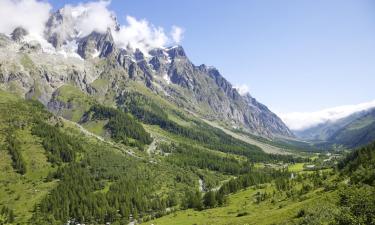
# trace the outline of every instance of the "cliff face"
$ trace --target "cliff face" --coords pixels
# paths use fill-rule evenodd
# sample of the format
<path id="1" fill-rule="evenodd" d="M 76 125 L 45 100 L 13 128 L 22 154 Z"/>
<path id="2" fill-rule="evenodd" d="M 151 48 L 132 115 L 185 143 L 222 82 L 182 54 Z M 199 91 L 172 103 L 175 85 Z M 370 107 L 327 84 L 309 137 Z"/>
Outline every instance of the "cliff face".
<path id="1" fill-rule="evenodd" d="M 117 47 L 109 30 L 104 33 L 94 32 L 84 37 L 77 37 L 71 34 L 61 34 L 54 32 L 52 28 L 59 25 L 61 17 L 57 14 L 52 16 L 47 24 L 46 39 L 54 46 L 55 51 L 46 51 L 42 49 L 39 43 L 22 41 L 22 37 L 26 33 L 20 28 L 14 31 L 13 40 L 5 35 L 0 35 L 0 87 L 26 96 L 36 98 L 47 105 L 51 101 L 56 102 L 52 97 L 58 88 L 65 84 L 70 84 L 89 94 L 95 94 L 100 99 L 109 92 L 114 93 L 114 98 L 124 92 L 130 80 L 135 81 L 171 102 L 207 119 L 219 121 L 233 128 L 242 128 L 254 134 L 270 137 L 279 136 L 292 136 L 292 134 L 282 121 L 265 106 L 258 102 L 248 94 L 242 97 L 221 74 L 217 69 L 203 65 L 197 66 L 192 63 L 181 46 L 153 49 L 148 52 L 142 52 L 138 49 L 124 48 Z M 107 85 L 101 88 L 92 84 L 96 79 L 105 80 Z M 66 52 L 63 48 L 68 43 L 74 43 L 74 51 Z"/>

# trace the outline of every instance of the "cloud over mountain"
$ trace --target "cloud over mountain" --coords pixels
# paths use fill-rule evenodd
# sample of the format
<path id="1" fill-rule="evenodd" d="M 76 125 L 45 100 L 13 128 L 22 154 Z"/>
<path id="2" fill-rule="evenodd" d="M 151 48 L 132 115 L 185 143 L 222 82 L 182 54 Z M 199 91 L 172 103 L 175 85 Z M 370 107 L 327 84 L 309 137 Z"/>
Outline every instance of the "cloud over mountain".
<path id="1" fill-rule="evenodd" d="M 0 33 L 9 34 L 17 27 L 22 27 L 25 29 L 36 39 L 43 37 L 43 33 L 45 28 L 45 24 L 49 18 L 52 7 L 49 3 L 32 0 L 0 0 Z"/>
<path id="2" fill-rule="evenodd" d="M 287 124 L 290 129 L 295 130 L 301 130 L 312 127 L 319 124 L 330 121 L 335 121 L 342 118 L 346 117 L 354 113 L 366 110 L 375 107 L 375 100 L 369 102 L 353 105 L 348 105 L 331 108 L 326 109 L 314 112 L 294 112 L 290 113 L 280 114 L 279 115 L 283 121 Z"/>
<path id="3" fill-rule="evenodd" d="M 182 39 L 184 29 L 174 25 L 169 33 L 164 31 L 164 28 L 155 26 L 145 19 L 139 20 L 130 16 L 126 16 L 126 24 L 118 24 L 115 13 L 109 9 L 111 1 L 96 1 L 74 4 L 76 5 L 68 4 L 58 11 L 59 16 L 54 18 L 59 20 L 50 27 L 46 28 L 46 24 L 52 14 L 51 10 L 52 6 L 47 2 L 34 0 L 1 0 L 0 3 L 0 32 L 9 35 L 16 27 L 21 27 L 28 31 L 29 35 L 29 39 L 35 39 L 39 41 L 45 38 L 46 29 L 51 33 L 56 34 L 66 42 L 70 42 L 76 38 L 81 38 L 86 36 L 93 32 L 105 33 L 109 28 L 117 45 L 124 48 L 129 46 L 134 49 L 138 48 L 142 51 L 146 52 L 153 48 L 179 43 Z"/>
<path id="4" fill-rule="evenodd" d="M 171 34 L 172 38 L 175 43 L 180 43 L 183 38 L 184 31 L 185 30 L 177 26 L 173 26 L 172 29 Z"/>
<path id="5" fill-rule="evenodd" d="M 234 85 L 233 88 L 235 88 L 238 92 L 240 95 L 244 95 L 248 93 L 249 93 L 249 87 L 245 84 L 241 84 L 239 85 Z"/>

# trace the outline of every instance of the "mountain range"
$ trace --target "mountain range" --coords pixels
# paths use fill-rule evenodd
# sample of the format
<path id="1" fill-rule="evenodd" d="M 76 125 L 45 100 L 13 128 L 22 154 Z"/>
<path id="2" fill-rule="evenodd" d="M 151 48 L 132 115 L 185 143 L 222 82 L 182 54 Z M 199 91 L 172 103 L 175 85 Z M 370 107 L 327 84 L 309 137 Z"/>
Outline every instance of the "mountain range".
<path id="1" fill-rule="evenodd" d="M 2 88 L 19 94 L 28 98 L 34 98 L 39 100 L 53 111 L 61 111 L 64 106 L 56 101 L 59 91 L 64 85 L 72 85 L 83 92 L 96 97 L 97 99 L 111 101 L 115 104 L 117 99 L 126 92 L 126 87 L 133 81 L 147 88 L 153 93 L 184 109 L 200 117 L 214 121 L 219 121 L 222 125 L 232 129 L 242 129 L 250 133 L 270 138 L 275 137 L 293 137 L 292 133 L 276 114 L 272 113 L 267 107 L 248 94 L 242 96 L 220 73 L 216 68 L 203 65 L 196 66 L 189 59 L 181 46 L 176 46 L 150 49 L 146 52 L 128 46 L 124 48 L 117 46 L 112 35 L 113 29 L 118 30 L 119 26 L 102 33 L 94 31 L 86 36 L 81 37 L 78 31 L 69 26 L 72 19 L 62 9 L 52 14 L 46 25 L 45 32 L 45 40 L 49 41 L 48 49 L 45 44 L 26 40 L 28 31 L 21 27 L 16 28 L 9 37 L 3 34 L 0 38 L 1 55 L 0 80 Z M 113 18 L 114 25 L 117 19 Z M 96 84 L 100 83 L 100 88 Z"/>
<path id="2" fill-rule="evenodd" d="M 83 3 L 75 7 L 69 5 L 48 15 L 42 34 L 31 33 L 27 27 L 18 26 L 10 33 L 0 34 L 0 224 L 70 225 L 89 224 L 123 225 L 148 224 L 219 224 L 372 224 L 375 215 L 374 196 L 374 143 L 353 151 L 350 149 L 366 144 L 375 139 L 375 109 L 357 113 L 345 118 L 293 133 L 278 116 L 248 93 L 241 94 L 215 67 L 193 64 L 182 46 L 174 44 L 168 47 L 138 38 L 135 43 L 128 40 L 136 38 L 122 32 L 126 27 L 120 25 L 112 14 L 108 15 L 108 1 L 99 1 L 89 7 L 97 9 L 90 12 Z M 90 27 L 94 22 L 87 23 L 88 18 L 105 26 Z M 98 11 L 108 16 L 95 21 Z"/>
<path id="3" fill-rule="evenodd" d="M 316 144 L 324 147 L 331 146 L 337 146 L 335 147 L 343 146 L 347 148 L 353 148 L 368 144 L 375 139 L 374 129 L 375 123 L 375 108 L 369 108 L 371 109 L 364 110 L 351 114 L 348 116 L 340 119 L 319 124 L 309 128 L 295 131 L 293 131 L 297 137 L 305 140 L 315 142 L 319 144 Z"/>

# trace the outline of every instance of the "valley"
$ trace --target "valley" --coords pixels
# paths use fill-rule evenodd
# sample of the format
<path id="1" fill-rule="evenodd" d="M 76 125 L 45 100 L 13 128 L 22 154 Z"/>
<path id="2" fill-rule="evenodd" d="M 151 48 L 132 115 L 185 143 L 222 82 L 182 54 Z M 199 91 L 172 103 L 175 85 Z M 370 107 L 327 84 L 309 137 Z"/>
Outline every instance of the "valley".
<path id="1" fill-rule="evenodd" d="M 0 26 L 0 225 L 81 225 L 88 224 L 111 225 L 258 225 L 302 225 L 306 224 L 355 225 L 375 224 L 375 110 L 370 107 L 335 120 L 324 120 L 300 130 L 291 130 L 280 117 L 242 88 L 232 84 L 213 66 L 194 64 L 177 39 L 179 28 L 174 25 L 172 34 L 165 34 L 162 28 L 151 25 L 146 21 L 127 16 L 128 25 L 121 25 L 115 14 L 108 9 L 111 2 L 104 1 L 75 4 L 55 10 L 46 2 L 31 0 L 26 3 L 44 8 L 44 21 L 34 28 L 22 22 L 16 26 Z M 3 0 L 0 6 L 14 5 L 13 10 L 26 1 Z M 284 91 L 292 91 L 298 92 L 292 88 L 282 87 Z M 4 28 L 12 28 L 11 32 L 3 32 Z M 268 85 L 276 81 L 270 79 Z"/>
<path id="2" fill-rule="evenodd" d="M 271 155 L 270 159 L 262 149 L 253 147 L 251 155 L 239 150 L 229 152 L 221 146 L 217 152 L 214 141 L 209 145 L 204 144 L 192 134 L 188 136 L 176 134 L 173 130 L 150 124 L 143 125 L 153 140 L 145 145 L 136 143 L 137 138 L 126 142 L 116 140 L 113 133 L 103 134 L 107 128 L 108 120 L 102 123 L 98 122 L 106 118 L 107 113 L 120 113 L 109 108 L 99 107 L 81 113 L 80 123 L 73 122 L 49 113 L 41 106 L 29 100 L 25 101 L 12 94 L 1 92 L 2 106 L 2 135 L 8 129 L 14 129 L 16 139 L 21 142 L 18 148 L 21 152 L 26 171 L 25 175 L 19 175 L 16 168 L 12 169 L 12 159 L 8 156 L 6 148 L 1 150 L 5 160 L 2 164 L 1 183 L 6 184 L 3 191 L 9 197 L 1 196 L 1 204 L 12 208 L 13 220 L 21 223 L 60 223 L 58 218 L 64 218 L 64 213 L 75 219 L 71 223 L 75 223 L 76 218 L 89 218 L 90 212 L 96 222 L 110 220 L 121 223 L 136 222 L 146 224 L 300 224 L 311 219 L 319 221 L 335 221 L 340 214 L 338 199 L 342 190 L 350 190 L 345 176 L 336 169 L 345 157 L 346 152 L 327 152 L 317 153 L 306 151 L 295 154 L 296 149 L 290 149 L 288 155 Z M 44 134 L 36 138 L 33 127 L 38 126 L 40 116 L 45 118 L 57 128 L 56 132 L 62 132 L 77 141 L 69 144 L 76 151 L 74 159 L 53 158 L 43 141 Z M 124 211 L 124 214 L 112 212 L 111 217 L 105 211 L 115 209 L 111 199 L 119 197 L 116 193 L 116 185 L 133 184 L 143 186 L 147 192 L 147 200 L 135 195 L 129 208 L 137 211 Z M 69 189 L 73 192 L 67 196 L 71 200 L 75 196 L 88 199 L 76 210 L 61 211 L 62 203 L 69 207 L 78 207 L 62 198 L 57 205 L 48 197 L 47 192 L 62 194 Z M 227 138 L 234 137 L 239 139 L 232 139 L 238 146 L 247 145 L 249 142 L 220 127 L 214 134 Z M 315 211 L 322 202 L 330 214 L 324 211 Z M 99 217 L 102 204 L 108 205 L 104 212 L 105 217 Z M 84 180 L 71 180 L 70 175 L 76 173 Z M 78 210 L 82 207 L 92 207 L 92 203 L 99 209 L 89 208 L 87 212 Z M 208 203 L 205 197 L 212 193 L 214 197 Z M 49 211 L 47 206 L 51 204 L 56 211 Z M 90 115 L 91 119 L 85 117 L 89 111 L 95 113 Z M 54 215 L 48 221 L 45 213 Z M 214 126 L 207 131 L 212 132 L 219 126 Z M 94 126 L 89 125 L 91 121 L 97 121 Z M 231 182 L 244 182 L 233 186 Z M 82 185 L 89 187 L 82 192 Z M 127 190 L 127 185 L 118 190 Z M 281 173 L 273 178 L 273 173 Z M 17 121 L 14 125 L 8 121 Z M 4 138 L 2 146 L 6 146 Z M 134 190 L 130 185 L 128 190 Z M 30 182 L 33 186 L 25 185 Z"/>

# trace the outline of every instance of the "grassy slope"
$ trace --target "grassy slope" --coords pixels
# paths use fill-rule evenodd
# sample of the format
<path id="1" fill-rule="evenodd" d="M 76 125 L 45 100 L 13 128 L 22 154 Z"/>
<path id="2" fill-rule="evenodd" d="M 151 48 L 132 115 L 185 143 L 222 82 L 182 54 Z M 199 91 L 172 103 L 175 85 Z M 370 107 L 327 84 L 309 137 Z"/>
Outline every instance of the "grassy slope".
<path id="1" fill-rule="evenodd" d="M 245 224 L 290 224 L 292 220 L 294 220 L 299 210 L 307 205 L 311 205 L 336 196 L 336 192 L 331 192 L 325 193 L 320 190 L 308 193 L 302 201 L 290 199 L 274 203 L 268 200 L 259 204 L 254 203 L 254 195 L 258 192 L 264 191 L 264 189 L 256 189 L 250 188 L 229 196 L 229 202 L 227 206 L 200 211 L 195 211 L 191 209 L 177 212 L 161 218 L 143 223 L 144 225 L 148 225 L 152 224 L 157 225 L 167 225 L 171 224 L 178 225 L 189 225 L 194 224 L 205 225 L 216 224 L 214 225 Z M 241 213 L 246 215 L 242 216 L 241 217 Z"/>
<path id="2" fill-rule="evenodd" d="M 5 144 L 6 130 L 9 126 L 8 122 L 10 118 L 19 121 L 27 120 L 32 121 L 33 115 L 28 114 L 29 106 L 27 102 L 4 92 L 0 92 L 0 185 L 0 206 L 6 206 L 14 210 L 16 216 L 16 221 L 23 225 L 31 218 L 33 209 L 42 200 L 45 195 L 57 185 L 58 181 L 45 182 L 45 179 L 49 173 L 55 170 L 47 160 L 43 146 L 41 144 L 41 139 L 36 137 L 31 134 L 31 123 L 25 123 L 28 124 L 24 129 L 17 129 L 16 134 L 17 138 L 21 143 L 21 153 L 26 162 L 27 173 L 23 176 L 15 172 L 11 165 L 13 164 Z M 213 184 L 229 178 L 227 176 L 204 170 L 187 171 L 182 168 L 166 163 L 162 160 L 157 163 L 150 163 L 150 158 L 148 154 L 131 147 L 126 146 L 107 140 L 103 142 L 94 136 L 83 133 L 74 122 L 64 121 L 64 128 L 60 131 L 71 134 L 76 138 L 81 140 L 88 152 L 80 155 L 77 160 L 81 160 L 85 157 L 95 157 L 100 152 L 106 152 L 105 155 L 109 157 L 108 160 L 102 158 L 96 162 L 93 162 L 96 168 L 103 167 L 104 170 L 112 171 L 112 167 L 120 167 L 124 168 L 130 166 L 132 170 L 147 170 L 152 176 L 154 189 L 156 194 L 163 196 L 173 190 L 177 194 L 181 193 L 190 188 L 194 189 L 198 187 L 198 173 L 206 179 L 210 179 Z M 100 121 L 99 123 L 85 124 L 86 127 L 94 133 L 101 134 L 104 121 Z M 190 180 L 189 185 L 180 182 L 176 182 L 175 178 L 178 174 L 183 175 Z M 72 94 L 70 87 L 67 91 L 65 86 L 64 93 L 69 93 L 69 96 L 77 96 L 74 90 Z M 104 182 L 106 184 L 102 191 L 107 192 L 112 181 Z M 76 99 L 70 99 L 62 95 L 62 100 L 67 101 Z M 115 159 L 117 162 L 101 162 Z M 114 174 L 122 171 L 113 170 Z"/>
<path id="3" fill-rule="evenodd" d="M 266 187 L 254 187 L 246 189 L 234 194 L 229 195 L 229 200 L 226 206 L 222 207 L 198 211 L 191 209 L 179 211 L 163 217 L 150 221 L 141 224 L 148 225 L 152 224 L 157 225 L 166 225 L 170 224 L 179 225 L 190 225 L 192 224 L 203 225 L 218 224 L 216 225 L 259 224 L 292 224 L 300 222 L 301 218 L 297 218 L 297 215 L 301 209 L 316 210 L 334 204 L 337 200 L 337 191 L 326 191 L 322 188 L 314 189 L 305 194 L 300 197 L 287 198 L 284 194 L 279 195 L 273 186 L 268 184 Z M 304 171 L 304 163 L 298 163 L 288 166 L 288 170 L 298 175 L 309 174 L 315 173 L 311 171 Z M 271 193 L 276 191 L 276 197 L 267 200 L 258 204 L 255 201 L 255 195 L 257 192 L 264 193 L 264 192 Z M 329 183 L 334 183 L 335 175 L 329 178 Z M 303 186 L 298 181 L 295 185 L 298 189 Z M 257 163 L 255 167 L 264 167 L 263 163 Z M 331 171 L 331 169 L 321 171 Z"/>
<path id="4" fill-rule="evenodd" d="M 84 124 L 83 125 L 84 128 L 93 133 L 97 135 L 105 137 L 104 136 L 106 135 L 106 131 L 105 131 L 104 127 L 107 123 L 109 121 L 105 121 L 102 120 L 98 121 L 90 121 Z"/>
<path id="5" fill-rule="evenodd" d="M 67 104 L 71 105 L 70 109 L 64 109 L 62 110 L 64 111 L 60 112 L 60 115 L 67 119 L 77 122 L 80 120 L 85 111 L 87 111 L 92 103 L 93 105 L 93 100 L 88 96 L 75 87 L 70 85 L 62 85 L 58 90 L 57 100 L 66 104 Z"/>
<path id="6" fill-rule="evenodd" d="M 204 122 L 205 122 L 212 126 L 220 129 L 227 134 L 237 139 L 245 142 L 249 144 L 255 145 L 261 148 L 264 152 L 274 154 L 290 154 L 287 150 L 282 148 L 271 145 L 249 137 L 229 130 L 219 125 L 214 122 L 208 121 L 209 120 L 204 120 Z"/>
<path id="7" fill-rule="evenodd" d="M 368 144 L 375 139 L 375 110 L 374 110 L 362 117 L 354 121 L 343 128 L 333 135 L 333 136 L 329 141 L 334 143 L 341 144 L 349 148 L 353 148 Z"/>
<path id="8" fill-rule="evenodd" d="M 30 127 L 18 131 L 17 135 L 22 143 L 21 150 L 27 165 L 27 171 L 26 175 L 22 176 L 14 172 L 11 166 L 11 160 L 3 143 L 5 134 L 3 130 L 7 127 L 5 120 L 7 115 L 24 117 L 27 113 L 27 109 L 18 105 L 14 105 L 13 110 L 19 114 L 15 114 L 2 109 L 0 113 L 4 113 L 0 118 L 5 119 L 0 122 L 0 128 L 1 132 L 0 139 L 0 153 L 2 157 L 0 159 L 0 182 L 5 185 L 0 185 L 0 205 L 5 205 L 13 209 L 18 217 L 17 222 L 25 223 L 31 216 L 33 207 L 56 185 L 57 181 L 49 182 L 42 182 L 48 173 L 54 170 L 47 161 L 40 139 L 33 137 L 30 132 Z M 63 131 L 68 132 L 79 138 L 84 138 L 85 142 L 93 142 L 88 146 L 95 151 L 108 151 L 108 155 L 117 154 L 118 161 L 122 164 L 127 164 L 127 162 L 136 160 L 140 168 L 155 171 L 153 174 L 155 180 L 154 187 L 159 190 L 155 193 L 162 195 L 171 191 L 178 193 L 182 193 L 189 188 L 197 188 L 199 176 L 211 181 L 214 184 L 227 180 L 230 176 L 210 171 L 196 169 L 188 172 L 184 169 L 164 162 L 161 156 L 149 156 L 146 152 L 142 152 L 122 145 L 101 142 L 95 138 L 85 138 L 77 127 L 66 124 Z M 75 121 L 79 121 L 85 110 L 88 109 L 93 100 L 72 86 L 64 85 L 59 90 L 58 100 L 73 105 L 73 110 L 67 110 L 62 114 L 69 119 Z M 178 136 L 165 131 L 156 126 L 145 126 L 148 131 L 163 141 L 171 141 L 188 144 L 192 143 L 189 139 Z M 177 112 L 181 112 L 179 109 L 162 99 L 156 96 L 152 97 L 166 109 L 168 114 L 175 120 L 181 122 L 182 119 Z M 103 131 L 104 121 L 83 124 L 85 128 L 98 135 L 103 135 Z M 1 91 L 0 93 L 0 105 L 2 102 L 4 108 L 9 108 L 9 103 L 25 102 Z M 174 181 L 176 174 L 184 174 L 191 180 L 188 187 L 186 184 Z M 184 114 L 188 119 L 183 121 L 185 126 L 189 126 L 189 123 L 195 120 L 194 116 Z M 235 207 L 228 206 L 230 210 L 236 208 L 242 198 L 240 194 L 237 200 L 233 200 Z M 112 182 L 107 182 L 103 189 L 103 193 L 107 191 Z M 150 157 L 159 159 L 157 164 L 150 163 Z M 205 149 L 215 154 L 225 156 L 225 153 Z M 138 157 L 129 156 L 128 152 L 132 152 Z M 214 214 L 216 210 L 225 209 L 225 207 L 218 209 L 212 209 Z M 109 169 L 111 162 L 103 168 Z M 235 156 L 240 160 L 244 157 L 239 156 Z M 248 208 L 252 210 L 250 202 Z M 219 211 L 217 215 L 225 212 Z M 97 166 L 102 166 L 100 161 Z M 149 95 L 150 93 L 144 92 Z"/>
<path id="9" fill-rule="evenodd" d="M 127 90 L 141 94 L 151 99 L 156 103 L 168 114 L 168 118 L 182 126 L 189 127 L 193 125 L 193 123 L 206 123 L 213 127 L 220 129 L 228 135 L 252 145 L 255 145 L 261 148 L 265 153 L 280 154 L 290 154 L 291 149 L 285 145 L 281 147 L 275 144 L 273 145 L 271 141 L 265 142 L 249 136 L 234 132 L 219 125 L 220 124 L 203 119 L 198 119 L 196 115 L 185 111 L 170 102 L 159 96 L 154 94 L 150 90 L 134 81 L 128 81 L 130 82 L 127 86 Z M 73 104 L 72 109 L 64 110 L 63 117 L 73 121 L 78 122 L 85 110 L 87 110 L 94 100 L 73 86 L 67 85 L 63 85 L 59 90 L 58 100 L 67 103 L 69 102 Z M 103 129 L 100 128 L 100 124 L 96 123 L 94 124 L 85 124 L 84 126 L 89 130 L 99 135 L 104 134 Z M 105 91 L 104 87 L 108 85 L 105 80 L 99 79 L 92 83 L 92 86 L 97 90 Z M 99 98 L 98 101 L 106 105 L 115 105 L 115 99 L 109 99 L 104 100 Z"/>
<path id="10" fill-rule="evenodd" d="M 24 224 L 31 216 L 34 205 L 38 202 L 55 186 L 56 182 L 44 182 L 44 179 L 47 177 L 48 173 L 54 170 L 44 154 L 45 151 L 42 146 L 39 139 L 31 135 L 30 127 L 26 126 L 23 130 L 19 130 L 15 133 L 17 138 L 21 143 L 21 153 L 26 163 L 27 172 L 24 176 L 19 174 L 11 167 L 12 161 L 7 149 L 5 141 L 5 136 L 7 132 L 8 125 L 7 120 L 17 118 L 18 122 L 30 116 L 26 112 L 29 107 L 19 107 L 11 113 L 7 113 L 7 111 L 12 109 L 12 107 L 17 107 L 20 101 L 19 99 L 0 90 L 0 206 L 5 205 L 13 209 L 17 217 L 17 221 Z"/>

